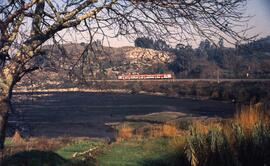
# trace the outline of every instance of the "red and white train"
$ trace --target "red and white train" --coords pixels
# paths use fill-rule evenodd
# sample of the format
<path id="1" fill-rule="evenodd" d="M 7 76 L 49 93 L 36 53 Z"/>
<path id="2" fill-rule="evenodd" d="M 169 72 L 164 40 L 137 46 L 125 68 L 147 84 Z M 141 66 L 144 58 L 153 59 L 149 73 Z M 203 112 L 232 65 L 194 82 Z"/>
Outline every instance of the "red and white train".
<path id="1" fill-rule="evenodd" d="M 171 79 L 173 78 L 172 74 L 146 74 L 128 73 L 130 74 L 125 74 L 118 76 L 118 80 L 139 80 L 154 79 Z"/>

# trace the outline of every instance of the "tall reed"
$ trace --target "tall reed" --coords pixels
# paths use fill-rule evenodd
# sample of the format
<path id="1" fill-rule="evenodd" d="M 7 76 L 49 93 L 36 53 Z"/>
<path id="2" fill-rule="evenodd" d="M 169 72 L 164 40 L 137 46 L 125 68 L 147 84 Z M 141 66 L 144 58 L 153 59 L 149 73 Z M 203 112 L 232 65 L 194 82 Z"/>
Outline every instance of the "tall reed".
<path id="1" fill-rule="evenodd" d="M 238 112 L 237 112 L 232 120 L 225 124 L 211 125 L 202 127 L 197 124 L 191 127 L 190 134 L 187 139 L 187 144 L 185 148 L 185 153 L 187 158 L 192 166 L 217 166 L 215 165 L 224 166 L 248 166 L 259 165 L 263 166 L 266 165 L 270 165 L 270 133 L 269 116 L 267 115 L 267 111 L 257 107 L 258 106 L 251 106 L 249 107 L 244 107 Z"/>

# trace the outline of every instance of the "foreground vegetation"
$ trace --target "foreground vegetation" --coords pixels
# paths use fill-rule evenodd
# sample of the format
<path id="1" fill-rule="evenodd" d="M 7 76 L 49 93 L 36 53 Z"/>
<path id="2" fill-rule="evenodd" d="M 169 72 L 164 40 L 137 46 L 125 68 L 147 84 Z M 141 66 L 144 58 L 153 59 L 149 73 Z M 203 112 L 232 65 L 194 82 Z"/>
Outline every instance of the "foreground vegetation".
<path id="1" fill-rule="evenodd" d="M 202 120 L 198 119 L 190 122 L 184 126 L 180 121 L 173 121 L 161 123 L 144 123 L 144 125 L 139 125 L 135 122 L 131 123 L 123 123 L 115 127 L 118 131 L 117 140 L 112 143 L 106 139 L 72 138 L 60 138 L 56 139 L 36 138 L 31 138 L 27 140 L 21 139 L 18 135 L 11 138 L 6 141 L 6 151 L 4 161 L 6 165 L 85 165 L 113 165 L 117 166 L 124 165 L 180 165 L 203 166 L 213 166 L 217 165 L 226 166 L 234 166 L 270 165 L 270 133 L 269 116 L 266 108 L 259 104 L 254 106 L 244 107 L 230 119 L 212 119 Z M 129 117 L 129 119 L 136 118 L 136 120 L 145 119 L 160 122 L 174 116 L 162 113 L 167 117 L 157 120 L 157 115 L 152 115 Z"/>

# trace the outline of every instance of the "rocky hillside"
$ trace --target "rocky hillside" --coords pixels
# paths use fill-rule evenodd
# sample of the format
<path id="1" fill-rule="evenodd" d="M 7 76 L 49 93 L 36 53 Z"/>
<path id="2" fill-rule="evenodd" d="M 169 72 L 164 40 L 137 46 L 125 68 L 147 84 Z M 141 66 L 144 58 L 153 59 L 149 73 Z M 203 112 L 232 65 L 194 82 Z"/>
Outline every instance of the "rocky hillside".
<path id="1" fill-rule="evenodd" d="M 89 47 L 85 44 L 66 44 L 62 46 L 50 45 L 44 46 L 43 50 L 46 52 L 46 56 L 41 58 L 37 58 L 36 62 L 42 66 L 42 70 L 35 72 L 28 77 L 25 78 L 23 84 L 38 83 L 43 85 L 56 84 L 61 84 L 69 82 L 76 83 L 84 83 L 94 79 L 116 79 L 118 75 L 129 73 L 164 73 L 171 72 L 168 68 L 168 64 L 174 60 L 174 55 L 168 52 L 154 50 L 150 49 L 134 47 L 128 47 L 114 48 L 98 46 Z"/>

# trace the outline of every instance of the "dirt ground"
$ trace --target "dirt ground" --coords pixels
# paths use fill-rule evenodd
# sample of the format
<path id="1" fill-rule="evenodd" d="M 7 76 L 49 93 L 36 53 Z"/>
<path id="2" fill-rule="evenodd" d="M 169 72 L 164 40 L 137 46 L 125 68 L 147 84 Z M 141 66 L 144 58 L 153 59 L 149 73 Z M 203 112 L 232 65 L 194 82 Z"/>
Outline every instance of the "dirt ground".
<path id="1" fill-rule="evenodd" d="M 14 129 L 19 128 L 25 135 L 34 137 L 38 136 L 51 137 L 69 136 L 74 137 L 112 137 L 115 135 L 114 131 L 105 125 L 105 123 L 120 122 L 124 120 L 126 116 L 133 115 L 141 115 L 158 112 L 181 112 L 189 115 L 190 116 L 197 116 L 220 117 L 224 118 L 232 116 L 235 110 L 235 105 L 229 102 L 213 101 L 204 100 L 206 101 L 157 96 L 130 94 L 112 93 L 91 93 L 69 92 L 63 92 L 59 93 L 14 93 L 14 107 L 16 111 L 12 113 L 9 118 L 8 133 L 11 134 Z"/>

